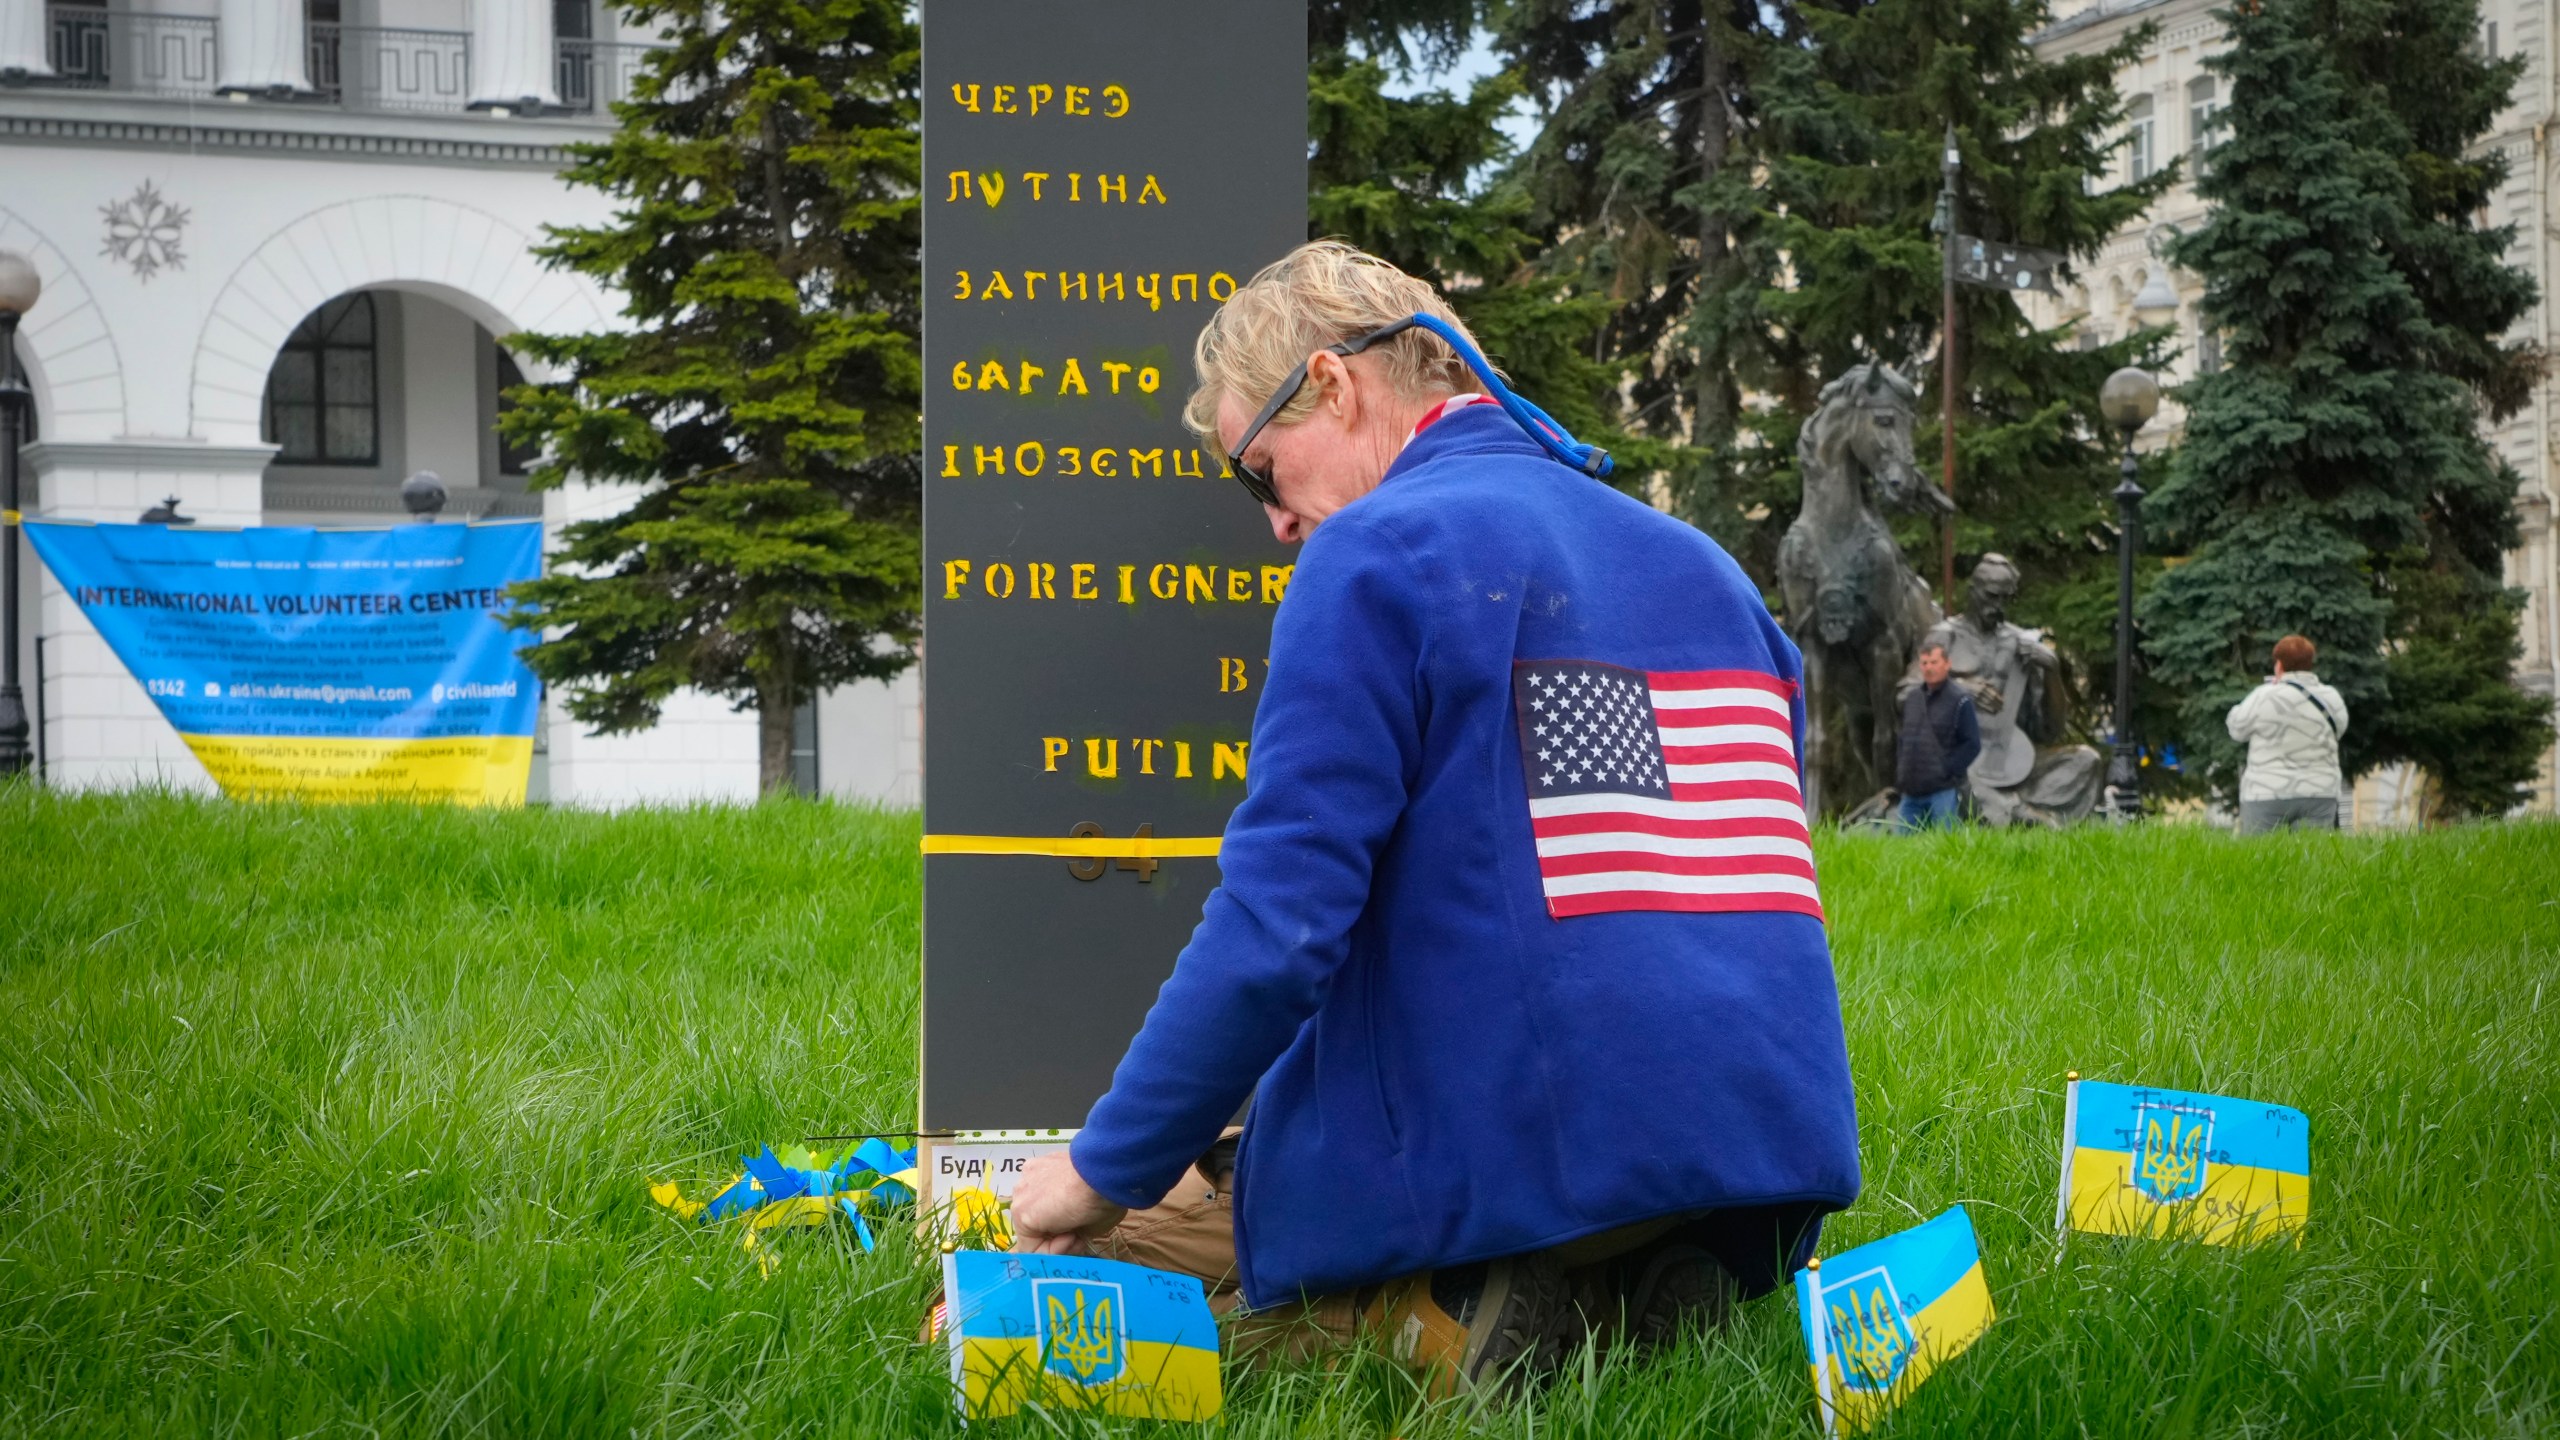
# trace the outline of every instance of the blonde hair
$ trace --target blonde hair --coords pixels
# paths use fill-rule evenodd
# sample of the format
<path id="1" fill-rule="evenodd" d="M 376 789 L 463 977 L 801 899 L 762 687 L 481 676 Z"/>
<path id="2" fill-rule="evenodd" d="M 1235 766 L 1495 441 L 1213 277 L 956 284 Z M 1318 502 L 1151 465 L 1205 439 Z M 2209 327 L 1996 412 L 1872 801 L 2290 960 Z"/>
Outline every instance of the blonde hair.
<path id="1" fill-rule="evenodd" d="M 1323 240 L 1304 244 L 1256 274 L 1223 304 L 1199 335 L 1193 354 L 1197 383 L 1184 408 L 1183 421 L 1221 463 L 1227 459 L 1216 419 L 1223 396 L 1231 391 L 1257 410 L 1297 366 L 1316 352 L 1421 312 L 1442 320 L 1474 342 L 1474 336 L 1432 286 L 1343 241 Z M 1386 379 L 1397 394 L 1410 398 L 1446 395 L 1477 386 L 1473 373 L 1444 341 L 1416 327 L 1363 353 L 1378 356 Z M 1321 398 L 1313 387 L 1304 387 L 1271 421 L 1277 426 L 1302 420 Z"/>

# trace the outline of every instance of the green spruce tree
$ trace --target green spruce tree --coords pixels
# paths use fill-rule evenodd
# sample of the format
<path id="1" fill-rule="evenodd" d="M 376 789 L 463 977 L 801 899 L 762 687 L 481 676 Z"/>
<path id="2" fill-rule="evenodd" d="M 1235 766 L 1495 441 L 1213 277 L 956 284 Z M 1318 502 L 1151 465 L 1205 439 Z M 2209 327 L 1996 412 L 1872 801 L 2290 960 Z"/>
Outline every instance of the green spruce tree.
<path id="1" fill-rule="evenodd" d="M 1734 508 L 1721 476 L 1732 467 L 1747 392 L 1763 377 L 1754 360 L 1762 344 L 1751 302 L 1768 280 L 1769 256 L 1755 244 L 1754 78 L 1768 50 L 1796 38 L 1790 5 L 1741 0 L 1519 0 L 1496 14 L 1495 43 L 1543 111 L 1542 131 L 1510 170 L 1532 205 L 1533 268 L 1546 287 L 1525 291 L 1532 304 L 1568 305 L 1587 328 L 1589 358 L 1619 380 L 1604 398 L 1617 415 L 1611 430 L 1630 486 L 1659 481 L 1673 511 L 1731 541 L 1734 527 L 1720 523 Z"/>
<path id="2" fill-rule="evenodd" d="M 2187 553 L 2144 602 L 2145 644 L 2156 674 L 2185 691 L 2184 734 L 2221 789 L 2235 783 L 2238 758 L 2221 718 L 2263 671 L 2275 639 L 2300 632 L 2321 646 L 2320 674 L 2344 693 L 2355 718 L 2342 751 L 2350 775 L 2391 757 L 2418 760 L 2456 812 L 2504 810 L 2548 738 L 2547 722 L 2513 688 L 2514 604 L 2495 578 L 2513 534 L 2514 476 L 2480 436 L 2481 416 L 2521 400 L 2540 361 L 2501 344 L 2496 333 L 2533 301 L 2530 283 L 2498 260 L 2509 236 L 2471 221 L 2502 172 L 2462 153 L 2494 114 L 2514 71 L 2467 56 L 2472 7 L 2457 0 L 2370 6 L 2276 0 L 2227 13 L 2232 47 L 2212 65 L 2234 83 L 2227 130 L 2202 189 L 2216 212 L 2172 253 L 2206 280 L 2205 318 L 2225 335 L 2225 369 L 2186 387 L 2187 439 L 2146 511 L 2166 548 Z"/>
<path id="3" fill-rule="evenodd" d="M 1662 451 L 1620 429 L 1615 401 L 1622 367 L 1594 353 L 1593 338 L 1612 311 L 1606 297 L 1582 294 L 1529 264 L 1539 249 L 1528 193 L 1498 169 L 1512 149 L 1501 124 L 1523 89 L 1517 72 L 1509 69 L 1477 78 L 1462 96 L 1443 89 L 1391 95 L 1389 83 L 1444 72 L 1465 49 L 1486 7 L 1477 0 L 1322 0 L 1310 7 L 1310 237 L 1341 237 L 1440 287 L 1509 379 L 1580 437 L 1618 453 L 1624 476 L 1639 476 L 1663 461 Z"/>
<path id="4" fill-rule="evenodd" d="M 2120 185 L 2122 108 L 2112 78 L 2148 41 L 2138 30 L 2104 51 L 2044 60 L 2028 42 L 2052 17 L 2041 0 L 1873 0 L 1805 7 L 1811 43 L 1776 54 L 1762 87 L 1769 157 L 1760 233 L 1788 261 L 1784 280 L 1757 296 L 1771 344 L 1769 386 L 1787 402 L 1764 418 L 1760 462 L 1737 477 L 1738 497 L 1763 510 L 1746 553 L 1770 553 L 1795 512 L 1794 435 L 1820 382 L 1864 358 L 1880 355 L 1924 388 L 1915 448 L 1934 473 L 1941 449 L 1942 258 L 1935 220 L 1948 126 L 1962 155 L 1956 221 L 1963 234 L 2086 258 L 2147 209 L 2175 178 L 2171 167 Z M 1957 574 L 1986 550 L 2007 554 L 2023 572 L 2016 618 L 2053 628 L 2078 684 L 2082 722 L 2093 721 L 2111 669 L 2115 563 L 2110 542 L 2115 449 L 2095 402 L 2105 376 L 2124 363 L 2158 363 L 2165 338 L 2152 331 L 2084 350 L 2076 330 L 2039 329 L 2008 293 L 1962 284 L 1957 289 Z M 1908 558 L 1935 588 L 1941 568 L 1935 525 L 1916 515 L 1899 522 Z"/>
<path id="5" fill-rule="evenodd" d="M 577 148 L 565 178 L 613 197 L 618 209 L 607 224 L 552 229 L 546 262 L 590 276 L 625 297 L 625 330 L 514 339 L 566 378 L 517 390 L 509 435 L 548 447 L 534 484 L 618 480 L 642 487 L 620 515 L 569 525 L 552 573 L 521 588 L 517 624 L 547 631 L 525 658 L 579 719 L 607 733 L 649 727 L 676 690 L 692 686 L 758 712 L 761 785 L 768 794 L 789 790 L 793 711 L 834 685 L 892 675 L 909 663 L 920 607 L 918 41 L 912 14 L 897 0 L 632 0 L 626 19 L 671 38 L 637 82 L 611 140 Z"/>
<path id="6" fill-rule="evenodd" d="M 2509 173 L 2502 150 L 2471 151 L 2494 124 L 2526 66 L 2523 56 L 2489 59 L 2477 44 L 2481 16 L 2472 0 L 2322 0 L 2311 9 L 2313 28 L 2348 81 L 2379 95 L 2408 135 L 2398 160 L 2408 183 L 2410 215 L 2391 252 L 2427 319 L 2428 360 L 2436 370 L 2468 384 L 2487 419 L 2504 420 L 2527 405 L 2548 361 L 2539 345 L 2504 338 L 2534 308 L 2538 295 L 2528 272 L 2508 262 L 2516 227 L 2479 225 Z M 2374 757 L 2414 763 L 2431 778 L 2431 812 L 2447 817 L 2500 814 L 2514 805 L 2550 743 L 2550 706 L 2514 685 L 2523 595 L 2504 585 L 2503 557 L 2519 540 L 2513 501 L 2522 479 L 2492 450 L 2489 466 L 2463 465 L 2442 471 L 2422 504 L 2425 542 L 2381 558 L 2376 572 L 2391 606 L 2385 675 L 2390 700 L 2375 722 Z"/>

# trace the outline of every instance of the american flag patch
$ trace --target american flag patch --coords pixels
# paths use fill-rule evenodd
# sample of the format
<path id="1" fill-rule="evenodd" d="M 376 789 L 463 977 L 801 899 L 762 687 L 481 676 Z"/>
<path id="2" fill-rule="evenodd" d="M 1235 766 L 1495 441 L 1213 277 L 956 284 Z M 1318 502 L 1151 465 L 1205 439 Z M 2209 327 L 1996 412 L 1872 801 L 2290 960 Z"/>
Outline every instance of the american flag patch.
<path id="1" fill-rule="evenodd" d="M 1793 686 L 1769 674 L 1744 670 L 1652 672 L 1579 660 L 1515 662 L 1514 685 L 1528 800 L 1544 895 L 1553 918 L 1632 910 L 1713 912 L 1790 911 L 1822 919 L 1790 717 Z"/>

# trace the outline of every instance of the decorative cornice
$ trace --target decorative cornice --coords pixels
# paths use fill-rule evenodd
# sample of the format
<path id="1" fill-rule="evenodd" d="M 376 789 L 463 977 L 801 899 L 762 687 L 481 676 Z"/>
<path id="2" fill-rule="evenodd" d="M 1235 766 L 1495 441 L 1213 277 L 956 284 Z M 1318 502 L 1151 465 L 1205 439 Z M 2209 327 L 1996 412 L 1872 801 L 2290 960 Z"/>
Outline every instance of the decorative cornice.
<path id="1" fill-rule="evenodd" d="M 161 440 L 127 439 L 98 442 L 70 441 L 41 441 L 25 446 L 23 452 L 39 475 L 69 468 L 149 472 L 176 471 L 227 473 L 262 473 L 278 449 L 276 445 L 219 446 L 182 438 Z"/>
<path id="2" fill-rule="evenodd" d="M 561 144 L 451 138 L 428 134 L 354 133 L 223 125 L 190 120 L 152 121 L 0 114 L 0 142 L 29 142 L 133 148 L 280 152 L 308 157 L 332 157 L 506 166 L 557 172 L 568 162 L 568 154 Z"/>
<path id="3" fill-rule="evenodd" d="M 2028 37 L 2030 47 L 2040 47 L 2103 24 L 2157 8 L 2171 0 L 2101 0 L 2080 11 L 2062 18 Z"/>

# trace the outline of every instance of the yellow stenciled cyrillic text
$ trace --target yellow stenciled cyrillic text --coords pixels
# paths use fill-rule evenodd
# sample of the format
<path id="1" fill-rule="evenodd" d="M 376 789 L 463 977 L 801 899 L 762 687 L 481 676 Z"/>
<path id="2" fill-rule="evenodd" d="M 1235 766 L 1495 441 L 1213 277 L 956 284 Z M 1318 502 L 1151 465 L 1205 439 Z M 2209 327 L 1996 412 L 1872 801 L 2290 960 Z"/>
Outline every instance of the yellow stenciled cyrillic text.
<path id="1" fill-rule="evenodd" d="M 1222 463 L 1212 467 L 1202 452 L 1193 448 L 1169 449 L 1159 446 L 1083 446 L 1024 441 L 1009 446 L 953 442 L 941 443 L 937 478 L 968 479 L 996 476 L 1132 479 L 1141 478 L 1232 479 L 1232 470 Z"/>
<path id="2" fill-rule="evenodd" d="M 1073 356 L 1053 367 L 1023 357 L 1010 364 L 996 357 L 977 362 L 956 361 L 949 374 L 950 389 L 962 392 L 1005 392 L 1027 397 L 1090 397 L 1093 392 L 1082 362 Z M 1153 395 L 1162 387 L 1164 375 L 1157 365 L 1108 360 L 1095 362 L 1105 377 L 1105 394 Z"/>
<path id="3" fill-rule="evenodd" d="M 1115 119 L 1128 117 L 1135 105 L 1130 91 L 1116 82 L 1099 86 L 1036 82 L 1026 83 L 954 82 L 948 91 L 955 108 L 966 114 L 1017 116 L 1027 119 L 1043 116 Z"/>
<path id="4" fill-rule="evenodd" d="M 1054 271 L 961 270 L 955 271 L 951 300 L 1021 299 L 1026 301 L 1102 303 L 1140 301 L 1156 312 L 1166 303 L 1223 302 L 1233 296 L 1238 282 L 1224 271 L 1209 273 L 1205 285 L 1199 272 Z M 975 185 L 965 172 L 952 172 L 950 199 L 968 198 L 979 190 L 961 191 L 964 183 Z"/>

